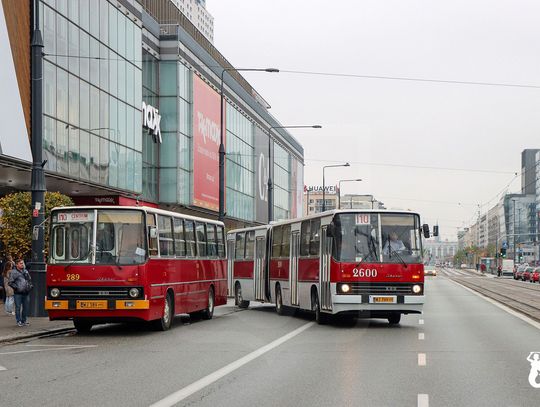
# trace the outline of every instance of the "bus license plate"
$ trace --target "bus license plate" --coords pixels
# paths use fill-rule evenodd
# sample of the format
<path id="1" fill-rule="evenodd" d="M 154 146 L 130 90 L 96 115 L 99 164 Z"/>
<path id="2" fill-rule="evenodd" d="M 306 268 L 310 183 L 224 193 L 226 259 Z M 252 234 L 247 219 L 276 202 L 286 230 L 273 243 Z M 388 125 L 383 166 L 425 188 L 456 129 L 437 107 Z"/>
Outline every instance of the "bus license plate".
<path id="1" fill-rule="evenodd" d="M 395 303 L 398 301 L 397 300 L 396 296 L 370 296 L 370 303 Z"/>
<path id="2" fill-rule="evenodd" d="M 101 300 L 97 300 L 99 301 L 77 301 L 77 309 L 107 309 L 108 307 L 107 301 Z"/>

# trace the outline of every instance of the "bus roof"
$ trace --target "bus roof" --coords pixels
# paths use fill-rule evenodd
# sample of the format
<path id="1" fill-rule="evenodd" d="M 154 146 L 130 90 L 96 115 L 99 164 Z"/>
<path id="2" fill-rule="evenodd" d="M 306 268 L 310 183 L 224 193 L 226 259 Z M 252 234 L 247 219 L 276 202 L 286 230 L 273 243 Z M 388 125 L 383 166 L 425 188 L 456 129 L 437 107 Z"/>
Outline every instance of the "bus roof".
<path id="1" fill-rule="evenodd" d="M 162 215 L 167 216 L 175 216 L 190 220 L 209 223 L 224 226 L 224 223 L 220 221 L 204 218 L 183 214 L 178 212 L 168 211 L 156 208 L 144 206 L 113 206 L 96 205 L 94 206 L 76 206 L 56 207 L 52 209 L 53 211 L 62 210 L 97 210 L 95 209 L 104 210 L 137 210 L 142 211 L 146 213 L 153 213 Z"/>

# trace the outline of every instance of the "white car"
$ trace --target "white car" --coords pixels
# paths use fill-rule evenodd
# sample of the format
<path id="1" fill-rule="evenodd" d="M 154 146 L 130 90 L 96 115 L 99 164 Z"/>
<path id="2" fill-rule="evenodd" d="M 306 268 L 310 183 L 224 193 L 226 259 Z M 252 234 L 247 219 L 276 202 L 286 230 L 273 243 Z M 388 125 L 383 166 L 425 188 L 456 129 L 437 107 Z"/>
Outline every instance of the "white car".
<path id="1" fill-rule="evenodd" d="M 427 276 L 437 276 L 437 271 L 435 267 L 433 266 L 428 265 L 424 266 L 424 275 Z"/>

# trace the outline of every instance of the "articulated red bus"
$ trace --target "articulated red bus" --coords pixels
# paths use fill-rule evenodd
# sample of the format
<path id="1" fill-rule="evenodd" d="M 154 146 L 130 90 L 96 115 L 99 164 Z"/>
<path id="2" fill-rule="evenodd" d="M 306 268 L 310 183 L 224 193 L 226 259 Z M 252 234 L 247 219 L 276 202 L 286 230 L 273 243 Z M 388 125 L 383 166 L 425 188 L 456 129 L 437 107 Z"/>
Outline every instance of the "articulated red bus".
<path id="1" fill-rule="evenodd" d="M 187 313 L 208 319 L 212 318 L 215 305 L 225 304 L 227 299 L 225 236 L 223 223 L 147 207 L 85 206 L 54 208 L 51 214 L 49 262 L 47 268 L 47 292 L 45 307 L 51 320 L 73 320 L 76 330 L 87 333 L 97 323 L 127 321 L 152 321 L 157 330 L 168 330 L 175 315 Z"/>
<path id="2" fill-rule="evenodd" d="M 263 226 L 230 231 L 227 236 L 229 292 L 234 293 L 236 305 L 243 308 L 248 307 L 250 301 L 275 303 L 278 314 L 282 314 L 285 306 L 315 311 L 317 323 L 324 323 L 330 316 L 335 314 L 365 317 L 387 318 L 391 324 L 398 324 L 402 314 L 421 313 L 424 301 L 424 274 L 421 235 L 429 237 L 429 226 L 420 224 L 420 216 L 415 213 L 400 211 L 354 210 L 334 210 L 298 219 L 277 222 Z"/>

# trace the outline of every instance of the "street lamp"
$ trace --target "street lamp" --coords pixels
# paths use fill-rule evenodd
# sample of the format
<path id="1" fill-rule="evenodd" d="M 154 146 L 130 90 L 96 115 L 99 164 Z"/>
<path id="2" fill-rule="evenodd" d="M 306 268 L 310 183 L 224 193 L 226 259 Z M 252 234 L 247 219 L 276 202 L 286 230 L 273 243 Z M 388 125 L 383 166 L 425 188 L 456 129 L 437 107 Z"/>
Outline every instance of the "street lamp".
<path id="1" fill-rule="evenodd" d="M 224 75 L 226 71 L 247 71 L 266 72 L 275 73 L 279 72 L 279 69 L 273 68 L 234 68 L 222 68 L 220 79 L 220 98 L 221 102 L 220 106 L 220 134 L 219 157 L 219 212 L 218 219 L 223 222 L 225 214 L 224 210 L 225 206 L 224 198 L 225 194 L 224 192 L 225 188 L 225 155 L 224 136 L 225 132 L 224 125 Z"/>
<path id="2" fill-rule="evenodd" d="M 341 194 L 341 183 L 344 182 L 360 182 L 363 180 L 361 179 L 346 179 L 344 180 L 339 180 L 338 183 L 338 209 L 341 209 L 341 198 L 340 200 Z M 352 205 L 351 208 L 352 210 Z"/>
<path id="3" fill-rule="evenodd" d="M 271 131 L 273 129 L 280 129 L 303 128 L 310 128 L 319 129 L 323 127 L 320 125 L 291 125 L 289 126 L 271 126 L 268 130 L 269 134 L 268 151 L 268 180 L 267 184 L 268 194 L 268 222 L 271 222 L 273 219 L 273 188 L 272 177 L 273 167 L 271 159 L 271 142 L 272 138 Z"/>
<path id="4" fill-rule="evenodd" d="M 337 167 L 349 167 L 350 165 L 348 162 L 344 164 L 339 164 L 333 165 L 323 166 L 323 202 L 322 211 L 323 213 L 326 209 L 325 196 L 325 170 L 326 168 Z"/>

